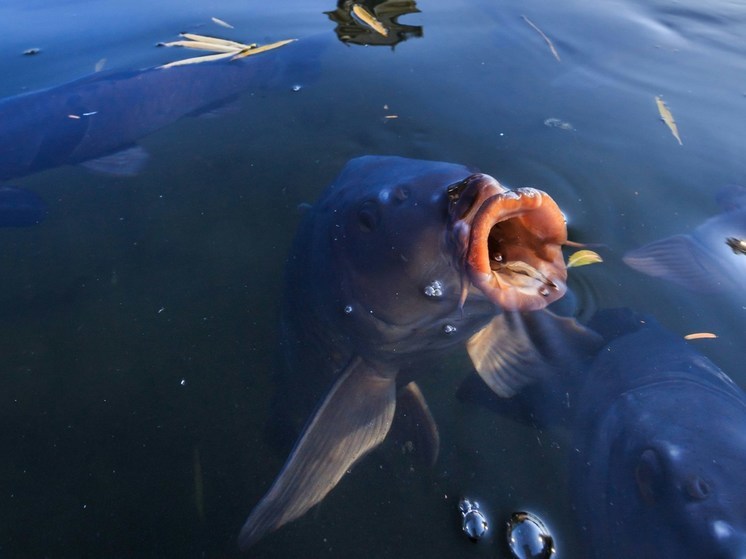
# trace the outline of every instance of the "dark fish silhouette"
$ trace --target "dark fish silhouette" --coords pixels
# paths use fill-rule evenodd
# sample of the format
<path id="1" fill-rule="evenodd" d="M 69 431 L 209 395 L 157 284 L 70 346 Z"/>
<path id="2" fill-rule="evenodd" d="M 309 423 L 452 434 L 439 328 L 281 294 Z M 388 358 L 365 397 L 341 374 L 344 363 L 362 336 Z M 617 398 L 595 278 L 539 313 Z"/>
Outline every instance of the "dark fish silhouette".
<path id="1" fill-rule="evenodd" d="M 333 382 L 269 491 L 249 515 L 239 537 L 240 548 L 247 549 L 265 534 L 298 517 L 324 498 L 354 463 L 383 440 L 392 424 L 398 393 L 417 409 L 418 422 L 430 425 L 431 439 L 437 441 L 437 432 L 419 391 L 406 374 L 426 357 L 464 342 L 480 375 L 495 392 L 508 396 L 533 379 L 502 364 L 509 349 L 494 344 L 502 331 L 491 322 L 503 310 L 541 309 L 565 293 L 566 272 L 560 246 L 567 241 L 563 215 L 549 195 L 531 188 L 508 190 L 487 175 L 473 173 L 463 166 L 446 163 L 371 156 L 352 160 L 306 215 L 300 227 L 287 265 L 287 293 L 284 310 L 287 344 L 284 349 L 291 364 L 306 379 L 325 378 Z"/>
<path id="2" fill-rule="evenodd" d="M 588 345 L 577 353 L 578 362 L 590 354 L 590 361 L 573 380 L 569 367 L 564 369 L 564 376 L 527 389 L 518 399 L 533 419 L 545 424 L 565 419 L 572 428 L 573 440 L 569 454 L 572 504 L 577 516 L 578 533 L 583 549 L 582 558 L 638 559 L 746 558 L 746 394 L 724 373 L 682 338 L 664 329 L 653 319 L 624 309 L 599 311 L 589 324 Z M 459 396 L 466 401 L 487 401 L 504 414 L 503 404 L 470 381 L 459 390 Z M 566 351 L 563 335 L 546 330 L 543 336 Z M 543 352 L 550 362 L 552 350 Z"/>
<path id="3" fill-rule="evenodd" d="M 143 70 L 96 73 L 69 83 L 0 100 L 0 181 L 63 165 L 88 162 L 93 169 L 124 175 L 135 174 L 147 159 L 146 151 L 134 145 L 136 141 L 189 114 L 209 111 L 250 87 L 270 87 L 279 83 L 290 87 L 294 80 L 303 81 L 314 69 L 320 48 L 318 37 L 310 37 L 268 52 L 234 61 L 226 60 L 167 68 L 150 68 Z"/>
<path id="4" fill-rule="evenodd" d="M 707 220 L 689 234 L 681 234 L 656 241 L 629 252 L 623 258 L 626 264 L 643 273 L 677 283 L 691 290 L 701 292 L 730 292 L 743 291 L 746 286 L 746 257 L 739 247 L 746 246 L 746 188 L 734 185 L 725 188 L 719 193 L 718 200 L 723 209 L 722 213 Z"/>

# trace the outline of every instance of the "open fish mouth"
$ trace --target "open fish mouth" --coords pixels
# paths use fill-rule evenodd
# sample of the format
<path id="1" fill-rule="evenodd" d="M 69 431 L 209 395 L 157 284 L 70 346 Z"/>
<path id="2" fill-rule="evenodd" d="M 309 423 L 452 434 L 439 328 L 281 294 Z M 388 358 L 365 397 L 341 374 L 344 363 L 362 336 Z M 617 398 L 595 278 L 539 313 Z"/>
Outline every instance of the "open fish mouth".
<path id="1" fill-rule="evenodd" d="M 547 193 L 533 188 L 520 188 L 509 191 L 489 175 L 475 174 L 450 187 L 448 191 L 451 215 L 465 285 L 462 295 L 463 304 L 470 284 L 476 287 L 491 301 L 505 310 L 516 311 L 538 310 L 558 299 L 565 293 L 567 273 L 561 250 L 562 245 L 567 242 L 566 222 L 558 206 Z"/>

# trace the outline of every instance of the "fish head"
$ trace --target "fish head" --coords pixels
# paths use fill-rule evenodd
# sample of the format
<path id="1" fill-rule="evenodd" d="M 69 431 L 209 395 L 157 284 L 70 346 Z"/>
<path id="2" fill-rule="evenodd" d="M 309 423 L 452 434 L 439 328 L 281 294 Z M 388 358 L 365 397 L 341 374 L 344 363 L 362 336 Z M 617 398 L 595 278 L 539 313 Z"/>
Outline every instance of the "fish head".
<path id="1" fill-rule="evenodd" d="M 608 512 L 594 529 L 604 534 L 597 545 L 598 549 L 616 549 L 615 557 L 676 557 L 685 558 L 714 557 L 744 557 L 746 538 L 746 476 L 742 465 L 746 462 L 746 405 L 729 394 L 704 384 L 687 381 L 677 383 L 663 382 L 624 397 L 637 411 L 638 422 L 628 418 L 611 447 L 604 508 Z"/>
<path id="2" fill-rule="evenodd" d="M 640 538 L 649 541 L 650 548 L 656 548 L 661 556 L 742 558 L 746 556 L 746 512 L 743 505 L 746 494 L 746 479 L 743 474 L 743 465 L 746 458 L 746 436 L 741 429 L 732 429 L 727 424 L 722 426 L 722 432 L 695 445 L 682 446 L 660 439 L 653 441 L 636 456 L 633 472 L 636 491 L 642 505 L 642 513 L 638 517 L 640 534 L 654 525 L 658 536 Z"/>
<path id="3" fill-rule="evenodd" d="M 331 215 L 330 233 L 334 268 L 340 271 L 341 302 L 349 313 L 356 312 L 394 326 L 420 330 L 439 321 L 493 315 L 500 310 L 533 310 L 542 308 L 558 298 L 565 292 L 566 273 L 560 246 L 567 240 L 564 216 L 549 195 L 534 189 L 508 190 L 488 175 L 471 173 L 465 166 L 392 157 L 364 157 L 351 161 L 318 205 L 315 213 Z"/>

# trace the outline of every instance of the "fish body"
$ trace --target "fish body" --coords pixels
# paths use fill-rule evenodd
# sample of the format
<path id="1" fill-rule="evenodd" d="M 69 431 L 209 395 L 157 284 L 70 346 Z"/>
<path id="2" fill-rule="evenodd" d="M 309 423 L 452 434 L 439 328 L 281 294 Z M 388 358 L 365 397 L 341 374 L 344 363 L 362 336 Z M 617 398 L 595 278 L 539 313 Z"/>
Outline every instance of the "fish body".
<path id="1" fill-rule="evenodd" d="M 746 188 L 734 185 L 723 189 L 718 197 L 723 210 L 720 214 L 710 218 L 688 234 L 681 234 L 658 240 L 626 253 L 623 259 L 627 265 L 650 276 L 657 277 L 679 284 L 693 291 L 710 293 L 743 291 L 746 287 L 746 256 L 742 251 L 733 249 L 741 246 L 741 241 L 746 238 Z"/>
<path id="2" fill-rule="evenodd" d="M 582 348 L 551 326 L 532 342 L 543 349 L 544 358 L 560 373 L 522 391 L 515 399 L 499 399 L 469 378 L 458 391 L 461 401 L 483 404 L 498 413 L 547 428 L 560 425 L 570 433 L 568 460 L 570 503 L 576 522 L 576 537 L 579 547 L 573 555 L 590 559 L 727 558 L 746 558 L 746 394 L 722 371 L 679 336 L 668 331 L 653 319 L 623 308 L 597 312 L 584 332 L 586 345 Z M 571 366 L 567 364 L 570 353 L 576 355 Z"/>
<path id="3" fill-rule="evenodd" d="M 575 441 L 571 455 L 574 501 L 582 531 L 587 535 L 588 557 L 622 558 L 697 557 L 746 558 L 746 394 L 723 372 L 680 337 L 665 330 L 655 320 L 629 312 L 613 311 L 597 315 L 590 327 L 604 333 L 607 342 L 595 359 L 577 401 L 579 410 L 574 423 Z"/>
<path id="4" fill-rule="evenodd" d="M 195 65 L 127 71 L 99 72 L 69 83 L 0 100 L 0 145 L 5 146 L 0 153 L 0 180 L 6 180 L 67 164 L 82 163 L 127 150 L 138 140 L 187 115 L 207 110 L 254 86 L 270 87 L 276 84 L 301 79 L 311 71 L 319 51 L 318 38 L 311 37 L 270 52 L 240 60 L 225 60 Z M 144 152 L 128 151 L 133 157 L 141 157 Z"/>
<path id="5" fill-rule="evenodd" d="M 511 392 L 528 379 L 503 380 L 495 377 L 491 322 L 502 309 L 540 309 L 564 294 L 566 275 L 560 247 L 566 240 L 564 217 L 546 193 L 533 189 L 507 190 L 494 179 L 455 164 L 390 157 L 367 156 L 352 160 L 304 217 L 287 262 L 284 313 L 285 343 L 283 350 L 298 379 L 320 379 L 332 383 L 272 487 L 246 521 L 238 541 L 245 550 L 267 533 L 298 517 L 324 497 L 355 461 L 381 442 L 390 428 L 399 393 L 408 392 L 410 401 L 420 401 L 420 417 L 430 417 L 420 393 L 403 372 L 413 371 L 422 360 L 456 345 L 468 343 L 473 360 L 479 355 L 479 374 L 497 391 Z M 523 263 L 492 270 L 491 261 Z"/>

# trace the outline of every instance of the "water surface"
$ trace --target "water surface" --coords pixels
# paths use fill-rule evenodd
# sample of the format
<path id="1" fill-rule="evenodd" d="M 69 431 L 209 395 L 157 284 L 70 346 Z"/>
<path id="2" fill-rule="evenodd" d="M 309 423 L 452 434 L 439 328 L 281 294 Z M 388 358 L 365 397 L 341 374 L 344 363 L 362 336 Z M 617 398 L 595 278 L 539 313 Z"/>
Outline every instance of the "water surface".
<path id="1" fill-rule="evenodd" d="M 0 230 L 0 315 L 2 444 L 5 459 L 0 467 L 0 550 L 6 557 L 236 557 L 237 530 L 283 464 L 284 453 L 264 437 L 277 349 L 277 318 L 283 262 L 299 217 L 297 205 L 314 200 L 349 158 L 364 154 L 390 154 L 464 163 L 514 186 L 537 186 L 549 192 L 566 212 L 573 241 L 603 244 L 604 264 L 570 271 L 582 312 L 617 304 L 652 313 L 676 333 L 711 331 L 720 336 L 697 346 L 742 385 L 746 382 L 742 366 L 746 305 L 743 292 L 705 297 L 636 273 L 621 262 L 623 252 L 652 240 L 691 229 L 718 211 L 714 195 L 723 184 L 746 183 L 745 142 L 746 90 L 746 8 L 738 2 L 516 2 L 423 1 L 398 23 L 421 28 L 421 33 L 391 47 L 340 43 L 327 14 L 337 8 L 331 1 L 243 2 L 8 1 L 0 7 L 5 49 L 0 57 L 0 97 L 53 87 L 91 73 L 104 58 L 104 70 L 136 70 L 174 60 L 184 53 L 154 46 L 189 31 L 260 43 L 316 35 L 295 73 L 268 85 L 260 77 L 226 108 L 202 117 L 182 119 L 136 142 L 151 154 L 146 167 L 135 177 L 107 177 L 76 166 L 60 167 L 6 181 L 41 194 L 49 206 L 48 218 L 36 228 Z M 497 527 L 512 510 L 528 509 L 541 514 L 555 532 L 562 557 L 573 557 L 576 545 L 567 510 L 565 465 L 567 434 L 529 427 L 459 403 L 453 394 L 470 367 L 458 353 L 421 382 L 442 432 L 442 456 L 433 472 L 413 467 L 399 449 L 385 446 L 359 465 L 320 506 L 252 549 L 253 557 L 408 557 L 495 556 L 495 542 L 473 547 L 458 531 L 457 499 L 465 492 L 481 500 Z M 678 122 L 682 146 L 659 119 L 654 97 L 662 95 Z M 553 41 L 560 61 L 523 17 L 529 18 Z M 211 17 L 228 21 L 234 30 L 215 25 Z M 568 126 L 548 126 L 556 118 Z"/>

